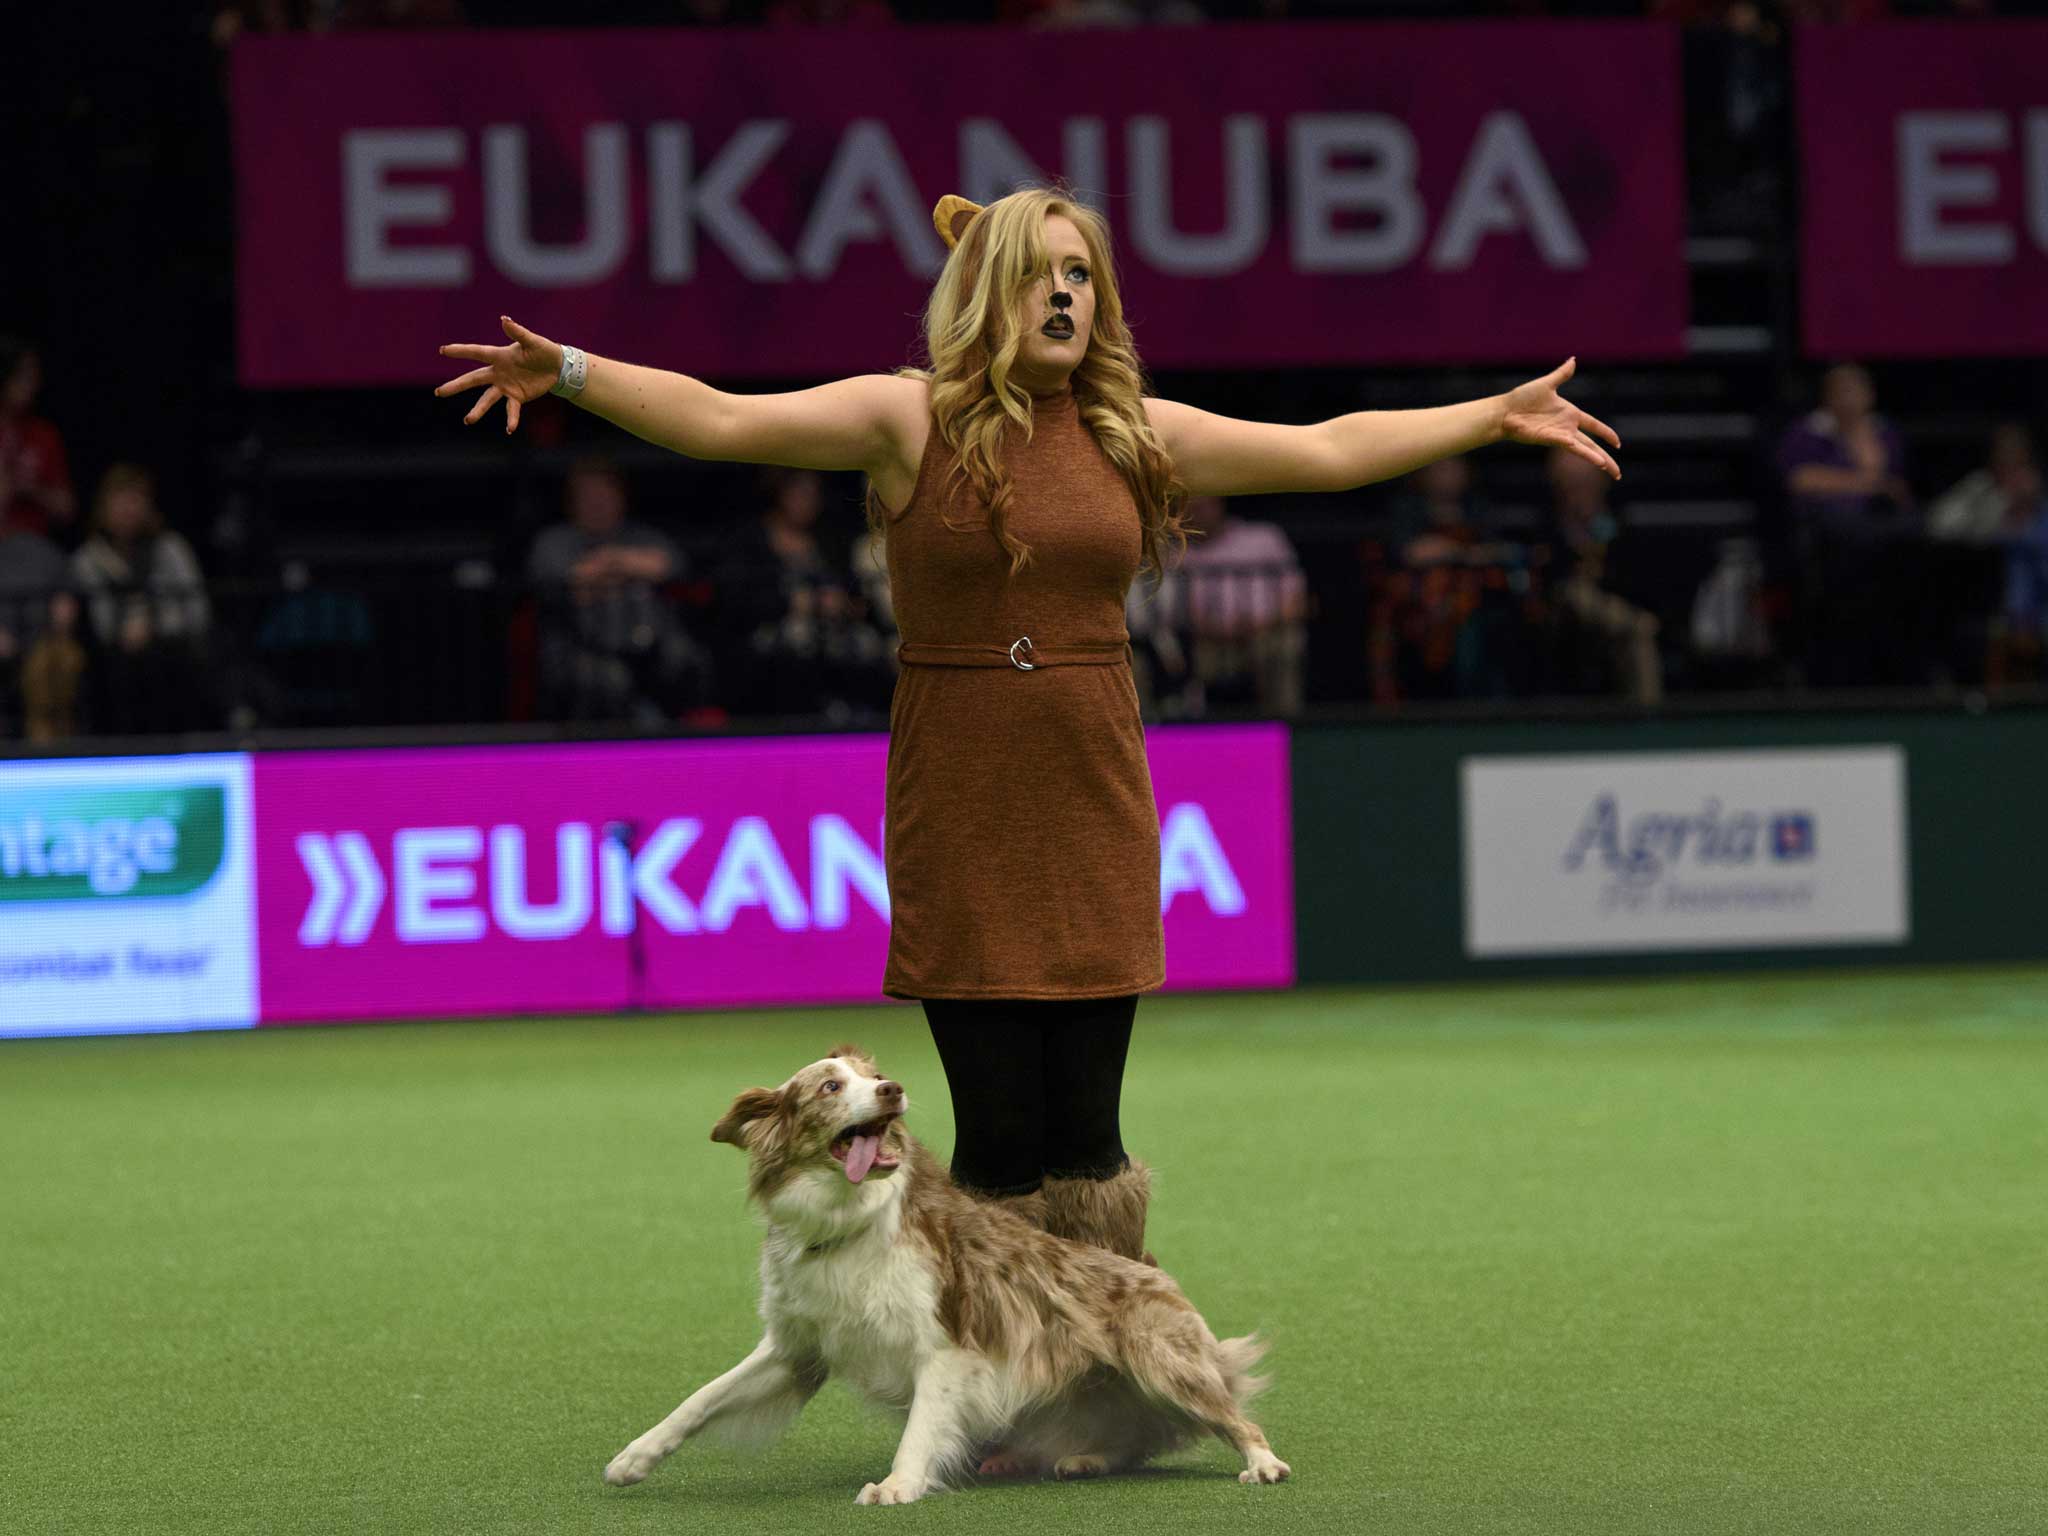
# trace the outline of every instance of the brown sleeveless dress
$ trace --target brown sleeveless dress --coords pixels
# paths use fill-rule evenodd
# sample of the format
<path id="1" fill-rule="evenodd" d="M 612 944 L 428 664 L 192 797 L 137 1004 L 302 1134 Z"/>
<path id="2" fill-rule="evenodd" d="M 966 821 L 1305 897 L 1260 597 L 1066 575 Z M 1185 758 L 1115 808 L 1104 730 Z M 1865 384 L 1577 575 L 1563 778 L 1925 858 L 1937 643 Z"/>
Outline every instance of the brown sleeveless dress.
<path id="1" fill-rule="evenodd" d="M 1125 595 L 1142 559 L 1142 526 L 1131 491 L 1082 421 L 1071 391 L 1036 401 L 1030 442 L 1013 426 L 1003 452 L 1014 487 L 1007 526 L 1033 550 L 1033 562 L 1015 577 L 971 485 L 956 483 L 944 504 L 952 455 L 934 422 L 908 507 L 888 523 L 885 550 L 903 662 L 892 700 L 883 842 L 892 921 L 883 992 L 897 998 L 1101 998 L 1150 991 L 1164 984 L 1159 827 L 1124 621 Z"/>

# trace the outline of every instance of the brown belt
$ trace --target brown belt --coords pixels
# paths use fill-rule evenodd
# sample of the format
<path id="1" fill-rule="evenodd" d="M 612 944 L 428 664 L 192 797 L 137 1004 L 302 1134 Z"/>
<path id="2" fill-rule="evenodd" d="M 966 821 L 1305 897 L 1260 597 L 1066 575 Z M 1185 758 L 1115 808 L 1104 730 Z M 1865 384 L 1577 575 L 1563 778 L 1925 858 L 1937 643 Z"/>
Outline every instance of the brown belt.
<path id="1" fill-rule="evenodd" d="M 956 644 L 912 642 L 900 643 L 896 656 L 905 665 L 968 666 L 1010 666 L 1027 671 L 1048 665 L 1112 665 L 1129 659 L 1128 640 L 1058 646 L 1035 646 L 1027 635 L 1009 644 Z"/>

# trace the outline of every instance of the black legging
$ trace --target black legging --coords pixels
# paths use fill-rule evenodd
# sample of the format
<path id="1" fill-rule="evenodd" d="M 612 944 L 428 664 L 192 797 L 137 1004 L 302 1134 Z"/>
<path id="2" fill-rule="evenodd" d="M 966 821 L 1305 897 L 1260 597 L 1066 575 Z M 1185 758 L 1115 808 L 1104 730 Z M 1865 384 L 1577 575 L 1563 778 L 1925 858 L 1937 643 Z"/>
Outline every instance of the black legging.
<path id="1" fill-rule="evenodd" d="M 1120 1136 L 1118 1101 L 1138 995 L 1099 999 L 1067 1000 L 930 999 L 922 1002 L 951 1090 L 956 1129 L 951 1171 L 956 1182 L 981 1194 L 1014 1195 L 1037 1189 L 1043 1177 L 1110 1178 L 1129 1163 Z"/>

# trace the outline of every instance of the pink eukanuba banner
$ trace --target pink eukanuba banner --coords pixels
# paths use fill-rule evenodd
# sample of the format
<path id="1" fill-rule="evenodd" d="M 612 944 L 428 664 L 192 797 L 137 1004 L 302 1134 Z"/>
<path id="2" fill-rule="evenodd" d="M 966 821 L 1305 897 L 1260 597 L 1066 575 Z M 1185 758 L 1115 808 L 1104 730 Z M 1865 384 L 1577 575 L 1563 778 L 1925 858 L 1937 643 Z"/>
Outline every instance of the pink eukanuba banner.
<path id="1" fill-rule="evenodd" d="M 1802 304 L 1804 349 L 1812 356 L 2019 356 L 2048 354 L 2048 21 L 1978 20 L 1946 25 L 1928 22 L 1803 27 L 1797 34 L 1797 97 L 1802 158 Z"/>
<path id="2" fill-rule="evenodd" d="M 262 754 L 254 758 L 261 1018 L 264 1023 L 360 1018 L 879 1001 L 889 926 L 882 829 L 887 737 L 862 735 L 681 742 Z M 1295 978 L 1288 748 L 1284 726 L 1154 727 L 1147 743 L 1162 828 L 1162 893 L 1169 989 L 1288 987 Z"/>
<path id="3" fill-rule="evenodd" d="M 925 27 L 874 32 L 726 30 L 455 32 L 242 39 L 232 55 L 240 377 L 249 386 L 420 385 L 447 377 L 439 342 L 500 340 L 499 313 L 596 352 L 712 378 L 808 377 L 889 369 L 916 360 L 917 318 L 944 257 L 929 211 L 949 191 L 986 203 L 1024 179 L 1062 176 L 1110 219 L 1127 316 L 1148 366 L 1183 368 L 1662 357 L 1682 354 L 1686 315 L 1677 29 L 1661 23 L 1515 22 L 1441 25 L 1268 24 L 1107 32 Z"/>

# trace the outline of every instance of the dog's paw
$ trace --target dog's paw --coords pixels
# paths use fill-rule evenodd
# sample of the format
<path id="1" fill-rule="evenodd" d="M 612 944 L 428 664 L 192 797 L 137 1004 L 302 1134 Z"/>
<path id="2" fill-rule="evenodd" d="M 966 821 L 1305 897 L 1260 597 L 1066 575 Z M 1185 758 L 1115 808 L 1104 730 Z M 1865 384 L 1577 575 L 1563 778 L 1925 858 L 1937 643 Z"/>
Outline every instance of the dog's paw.
<path id="1" fill-rule="evenodd" d="M 656 1452 L 636 1441 L 620 1452 L 606 1467 L 603 1479 L 612 1486 L 630 1486 L 644 1480 L 663 1458 Z"/>
<path id="2" fill-rule="evenodd" d="M 899 1479 L 893 1475 L 880 1483 L 870 1483 L 865 1485 L 856 1499 L 858 1505 L 886 1505 L 907 1504 L 918 1500 L 927 1490 L 926 1485 Z"/>
<path id="3" fill-rule="evenodd" d="M 1107 1459 L 1099 1454 L 1077 1454 L 1067 1456 L 1056 1462 L 1053 1469 L 1055 1477 L 1062 1480 L 1089 1478 L 1106 1475 L 1109 1469 Z"/>
<path id="4" fill-rule="evenodd" d="M 1239 1474 L 1239 1481 L 1244 1484 L 1275 1483 L 1286 1480 L 1291 1475 L 1291 1468 L 1269 1451 L 1255 1449 L 1250 1453 L 1248 1468 Z"/>

